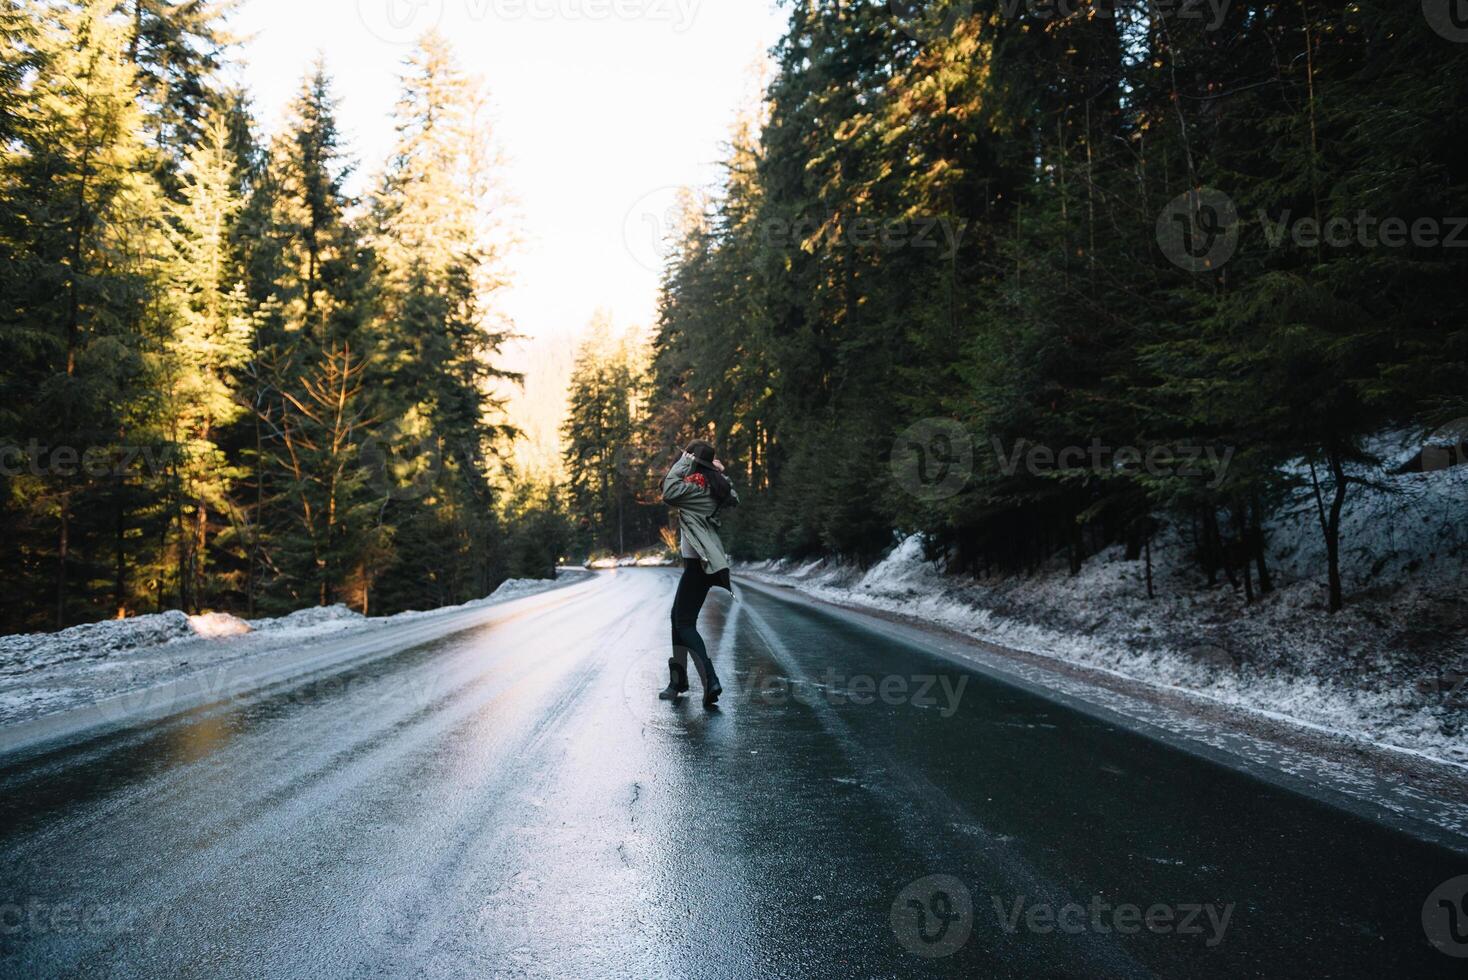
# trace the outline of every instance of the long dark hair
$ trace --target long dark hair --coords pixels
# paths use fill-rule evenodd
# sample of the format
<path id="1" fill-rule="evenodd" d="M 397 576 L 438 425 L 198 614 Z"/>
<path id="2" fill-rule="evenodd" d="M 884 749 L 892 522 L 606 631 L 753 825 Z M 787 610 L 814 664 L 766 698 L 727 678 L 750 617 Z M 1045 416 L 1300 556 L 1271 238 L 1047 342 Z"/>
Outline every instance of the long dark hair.
<path id="1" fill-rule="evenodd" d="M 708 487 L 716 503 L 721 505 L 728 500 L 732 489 L 731 484 L 727 477 L 712 465 L 717 456 L 716 448 L 709 442 L 698 440 L 689 444 L 685 451 L 694 457 L 695 469 L 703 473 L 707 481 Z"/>

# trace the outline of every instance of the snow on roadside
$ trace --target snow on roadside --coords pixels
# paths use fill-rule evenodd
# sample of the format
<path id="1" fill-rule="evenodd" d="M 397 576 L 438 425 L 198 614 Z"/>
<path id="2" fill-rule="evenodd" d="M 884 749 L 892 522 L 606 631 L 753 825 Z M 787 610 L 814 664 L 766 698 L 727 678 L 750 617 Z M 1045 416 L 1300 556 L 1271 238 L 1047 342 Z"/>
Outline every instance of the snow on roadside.
<path id="1" fill-rule="evenodd" d="M 514 579 L 502 583 L 490 596 L 455 606 L 370 619 L 342 604 L 307 608 L 279 617 L 247 621 L 226 613 L 216 612 L 192 616 L 174 611 L 81 625 L 58 632 L 0 636 L 0 674 L 21 673 L 71 661 L 104 659 L 187 640 L 222 640 L 253 633 L 269 633 L 281 638 L 304 639 L 369 626 L 382 625 L 473 609 L 541 592 L 557 583 L 548 580 Z"/>
<path id="2" fill-rule="evenodd" d="M 1451 694 L 1452 679 L 1468 670 L 1468 466 L 1445 471 L 1394 476 L 1375 473 L 1378 489 L 1356 491 L 1344 514 L 1343 564 L 1348 607 L 1334 616 L 1326 611 L 1318 527 L 1305 504 L 1269 529 L 1276 590 L 1249 607 L 1226 583 L 1208 589 L 1188 558 L 1188 545 L 1176 527 L 1164 532 L 1154 546 L 1156 599 L 1147 599 L 1143 566 L 1115 547 L 1093 556 L 1074 577 L 1061 561 L 1033 576 L 976 578 L 946 574 L 941 559 L 928 561 L 921 536 L 906 537 L 880 562 L 866 570 L 839 561 L 769 562 L 742 566 L 741 571 L 834 602 L 898 613 L 1023 651 L 1122 675 L 1127 678 L 1450 763 L 1468 765 L 1468 694 Z"/>
<path id="3" fill-rule="evenodd" d="M 371 619 L 342 605 L 302 609 L 280 617 L 246 621 L 222 612 L 191 616 L 175 611 L 77 626 L 56 633 L 0 636 L 0 726 L 108 695 L 141 687 L 165 677 L 267 653 L 292 644 L 309 644 L 340 635 L 411 621 L 447 616 L 536 594 L 590 574 L 583 569 L 561 569 L 558 580 L 508 580 L 490 596 L 452 607 Z"/>
<path id="4" fill-rule="evenodd" d="M 175 611 L 81 625 L 55 633 L 24 634 L 0 637 L 0 676 L 26 673 L 72 662 L 106 660 L 193 640 L 223 641 L 253 633 L 270 633 L 282 638 L 307 639 L 375 622 L 341 605 L 296 611 L 283 617 L 246 621 L 222 612 L 191 616 Z"/>
<path id="5" fill-rule="evenodd" d="M 67 662 L 103 658 L 195 637 L 188 615 L 177 610 L 127 619 L 80 625 L 53 634 L 27 634 L 0 637 L 0 674 L 16 673 L 44 668 Z"/>

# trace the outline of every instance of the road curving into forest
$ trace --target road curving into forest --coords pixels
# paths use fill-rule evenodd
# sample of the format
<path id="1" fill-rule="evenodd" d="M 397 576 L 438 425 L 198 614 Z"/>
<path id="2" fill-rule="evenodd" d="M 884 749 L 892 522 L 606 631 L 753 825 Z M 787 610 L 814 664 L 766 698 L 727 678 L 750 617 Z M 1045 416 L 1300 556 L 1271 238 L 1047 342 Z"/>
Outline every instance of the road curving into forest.
<path id="1" fill-rule="evenodd" d="M 1027 977 L 1462 976 L 1456 933 L 1439 931 L 1429 896 L 1468 867 L 1468 858 L 1172 747 L 869 626 L 850 615 L 749 586 L 735 603 L 716 592 L 702 627 L 726 682 L 721 710 L 660 702 L 674 574 L 662 569 L 620 569 L 571 588 L 514 601 L 461 631 L 381 657 L 0 761 L 0 976 L 423 977 L 950 976 Z"/>

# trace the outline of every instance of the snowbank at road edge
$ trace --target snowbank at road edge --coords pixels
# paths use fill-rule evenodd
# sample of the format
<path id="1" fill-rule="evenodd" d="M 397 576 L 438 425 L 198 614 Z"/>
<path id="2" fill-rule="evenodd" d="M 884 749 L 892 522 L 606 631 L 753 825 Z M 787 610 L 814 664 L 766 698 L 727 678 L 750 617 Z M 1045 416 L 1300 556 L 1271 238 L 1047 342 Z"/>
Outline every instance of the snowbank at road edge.
<path id="1" fill-rule="evenodd" d="M 1143 563 L 1126 560 L 1119 545 L 1090 558 L 1074 577 L 1060 560 L 1031 577 L 946 575 L 941 560 L 928 560 L 921 536 L 903 538 L 883 560 L 866 570 L 838 561 L 777 561 L 743 565 L 739 570 L 831 601 L 902 614 L 1016 649 L 1118 674 L 1136 681 L 1192 694 L 1287 721 L 1468 767 L 1468 694 L 1453 691 L 1453 680 L 1468 670 L 1468 466 L 1427 474 L 1372 474 L 1381 489 L 1356 492 L 1343 518 L 1342 568 L 1348 594 L 1346 610 L 1332 615 L 1326 611 L 1319 530 L 1307 499 L 1268 529 L 1276 590 L 1250 606 L 1225 583 L 1208 589 L 1189 559 L 1185 535 L 1176 527 L 1165 528 L 1153 545 L 1155 600 L 1146 597 Z"/>
<path id="2" fill-rule="evenodd" d="M 53 633 L 22 634 L 0 637 L 0 676 L 30 673 L 72 663 L 107 661 L 189 641 L 205 640 L 222 642 L 252 634 L 266 634 L 283 641 L 313 639 L 341 632 L 466 610 L 529 595 L 553 587 L 555 580 L 508 579 L 490 596 L 457 606 L 372 619 L 341 605 L 301 609 L 284 616 L 247 621 L 223 612 L 191 616 L 175 611 L 81 625 Z"/>

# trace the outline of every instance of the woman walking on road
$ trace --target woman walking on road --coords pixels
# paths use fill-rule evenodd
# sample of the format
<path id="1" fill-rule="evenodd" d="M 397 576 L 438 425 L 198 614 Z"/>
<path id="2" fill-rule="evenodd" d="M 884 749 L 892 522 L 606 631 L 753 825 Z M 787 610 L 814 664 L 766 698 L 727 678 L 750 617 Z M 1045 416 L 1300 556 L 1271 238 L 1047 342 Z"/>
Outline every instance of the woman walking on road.
<path id="1" fill-rule="evenodd" d="M 676 513 L 684 570 L 678 585 L 671 614 L 673 655 L 669 662 L 670 682 L 658 697 L 672 701 L 688 690 L 687 662 L 691 653 L 702 684 L 704 705 L 713 707 L 723 690 L 697 628 L 697 618 L 710 588 L 717 585 L 733 593 L 729 575 L 729 562 L 720 539 L 718 514 L 725 508 L 738 506 L 738 499 L 712 444 L 697 440 L 691 443 L 663 480 L 662 498 Z"/>

